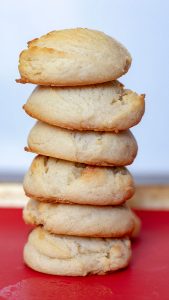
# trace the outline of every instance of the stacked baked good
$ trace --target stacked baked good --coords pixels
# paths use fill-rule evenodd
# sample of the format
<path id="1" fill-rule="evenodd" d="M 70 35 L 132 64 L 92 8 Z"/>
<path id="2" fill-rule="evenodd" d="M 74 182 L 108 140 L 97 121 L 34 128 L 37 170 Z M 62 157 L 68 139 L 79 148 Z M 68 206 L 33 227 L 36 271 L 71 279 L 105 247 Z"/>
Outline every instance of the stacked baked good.
<path id="1" fill-rule="evenodd" d="M 144 111 L 144 96 L 127 89 L 116 80 L 128 71 L 131 63 L 131 57 L 127 49 L 114 39 L 98 31 L 78 28 L 51 32 L 28 43 L 28 49 L 21 52 L 19 67 L 21 78 L 18 82 L 38 84 L 24 107 L 25 111 L 38 121 L 29 134 L 27 150 L 38 154 L 27 173 L 24 180 L 24 189 L 27 196 L 31 198 L 24 210 L 23 214 L 25 222 L 37 226 L 30 234 L 24 250 L 24 260 L 26 264 L 35 270 L 50 274 L 71 275 L 104 274 L 127 266 L 131 256 L 130 237 L 138 230 L 139 222 L 124 202 L 134 194 L 134 183 L 131 175 L 125 166 L 132 163 L 137 153 L 137 144 L 129 128 L 135 125 L 140 121 Z"/>

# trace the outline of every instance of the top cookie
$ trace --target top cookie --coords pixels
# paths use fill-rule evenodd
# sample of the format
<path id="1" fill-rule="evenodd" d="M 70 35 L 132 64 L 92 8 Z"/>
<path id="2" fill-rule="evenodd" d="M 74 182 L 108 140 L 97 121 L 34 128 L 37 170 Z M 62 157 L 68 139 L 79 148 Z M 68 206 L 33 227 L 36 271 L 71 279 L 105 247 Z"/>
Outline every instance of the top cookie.
<path id="1" fill-rule="evenodd" d="M 19 62 L 19 71 L 22 78 L 17 82 L 28 83 L 33 83 L 42 85 L 65 86 L 72 86 L 83 85 L 107 82 L 118 78 L 127 72 L 131 64 L 131 57 L 126 48 L 114 39 L 99 31 L 86 29 L 87 28 L 78 28 L 76 29 L 68 29 L 57 31 L 53 31 L 28 43 L 28 49 L 21 52 Z"/>

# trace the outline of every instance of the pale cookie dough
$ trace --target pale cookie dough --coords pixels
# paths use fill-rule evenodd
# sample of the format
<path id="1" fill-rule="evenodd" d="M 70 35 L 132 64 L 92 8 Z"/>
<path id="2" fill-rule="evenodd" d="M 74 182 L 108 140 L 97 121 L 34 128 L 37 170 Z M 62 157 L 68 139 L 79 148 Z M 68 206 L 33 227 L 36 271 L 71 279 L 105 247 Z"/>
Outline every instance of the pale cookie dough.
<path id="1" fill-rule="evenodd" d="M 23 51 L 20 55 L 19 64 L 19 70 L 21 78 L 18 82 L 26 83 L 28 82 L 42 85 L 73 86 L 100 83 L 110 81 L 118 78 L 127 72 L 131 64 L 131 56 L 124 46 L 114 39 L 99 31 L 82 28 L 77 28 L 73 29 L 68 29 L 57 31 L 53 31 L 28 43 L 28 49 Z"/>
<path id="2" fill-rule="evenodd" d="M 112 239 L 90 238 L 60 236 L 48 233 L 42 227 L 38 227 L 32 231 L 29 236 L 28 241 L 24 248 L 24 262 L 31 268 L 40 272 L 54 275 L 75 276 L 85 276 L 89 274 L 94 274 L 103 275 L 109 272 L 112 272 L 125 267 L 128 265 L 131 257 L 131 247 L 129 238 L 121 239 Z"/>
<path id="3" fill-rule="evenodd" d="M 23 212 L 23 217 L 26 223 L 34 225 L 43 225 L 45 230 L 56 234 L 67 235 L 81 236 L 92 237 L 120 237 L 129 236 L 132 232 L 134 228 L 134 223 L 133 216 L 130 209 L 126 205 L 116 206 L 99 206 L 77 205 L 59 204 L 55 204 L 40 202 L 36 200 L 30 199 Z"/>
<path id="4" fill-rule="evenodd" d="M 129 130 L 120 132 L 116 134 L 111 132 L 102 132 L 83 131 L 83 132 L 64 129 L 41 122 L 37 122 L 30 132 L 28 139 L 28 148 L 25 150 L 48 156 L 58 158 L 65 160 L 89 164 L 89 165 L 112 166 L 123 166 L 131 164 L 136 156 L 137 152 L 137 144 L 135 138 Z"/>
<path id="5" fill-rule="evenodd" d="M 89 86 L 77 87 L 53 87 L 37 86 L 24 106 L 24 110 L 31 116 L 34 118 L 52 125 L 64 128 L 76 130 L 112 131 L 116 132 L 127 129 L 137 124 L 141 119 L 144 113 L 145 106 L 144 99 L 144 95 L 139 95 L 132 91 L 126 89 L 117 81 L 107 83 Z"/>
<path id="6" fill-rule="evenodd" d="M 35 157 L 28 171 L 25 176 L 23 184 L 24 189 L 27 196 L 40 201 L 67 204 L 65 203 L 70 203 L 94 205 L 114 205 L 121 204 L 132 196 L 135 190 L 132 176 L 126 168 L 122 167 L 99 167 L 66 161 L 49 157 L 38 155 L 40 156 Z"/>

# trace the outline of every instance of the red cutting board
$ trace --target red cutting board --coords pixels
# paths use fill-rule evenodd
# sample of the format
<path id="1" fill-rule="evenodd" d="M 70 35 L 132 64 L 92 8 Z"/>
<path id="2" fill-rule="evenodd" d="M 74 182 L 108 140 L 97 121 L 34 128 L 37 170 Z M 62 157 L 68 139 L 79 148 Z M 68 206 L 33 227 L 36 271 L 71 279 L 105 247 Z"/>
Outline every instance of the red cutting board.
<path id="1" fill-rule="evenodd" d="M 161 212 L 139 211 L 138 214 L 141 218 L 143 223 L 141 235 L 133 244 L 133 257 L 129 267 L 127 269 L 104 276 L 74 277 L 50 276 L 33 271 L 24 265 L 22 259 L 22 253 L 23 247 L 30 229 L 23 223 L 21 215 L 21 209 L 0 209 L 0 299 L 19 300 L 49 299 L 68 300 L 82 300 L 86 299 L 99 300 L 119 299 L 128 300 L 151 300 L 169 300 L 169 212 Z"/>

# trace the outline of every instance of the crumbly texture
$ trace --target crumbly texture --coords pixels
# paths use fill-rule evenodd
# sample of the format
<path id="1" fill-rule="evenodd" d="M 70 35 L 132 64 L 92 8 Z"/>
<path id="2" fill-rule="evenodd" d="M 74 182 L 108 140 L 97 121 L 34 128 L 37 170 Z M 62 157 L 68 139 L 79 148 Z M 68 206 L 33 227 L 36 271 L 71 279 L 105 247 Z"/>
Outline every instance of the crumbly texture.
<path id="1" fill-rule="evenodd" d="M 76 276 L 85 276 L 89 274 L 95 274 L 102 275 L 126 267 L 130 261 L 131 255 L 131 246 L 128 238 L 122 239 L 112 239 L 90 238 L 72 237 L 55 235 L 47 232 L 42 227 L 38 227 L 32 231 L 29 236 L 28 241 L 24 248 L 24 261 L 29 267 L 37 271 L 53 275 Z"/>
<path id="2" fill-rule="evenodd" d="M 118 78 L 127 72 L 131 64 L 131 57 L 126 48 L 114 39 L 99 31 L 82 28 L 78 28 L 74 29 L 68 29 L 57 31 L 53 31 L 28 43 L 28 49 L 21 52 L 19 62 L 19 70 L 21 78 L 18 82 L 26 83 L 28 82 L 43 85 L 68 86 L 73 86 L 100 83 L 110 81 Z"/>
<path id="3" fill-rule="evenodd" d="M 59 204 L 43 203 L 36 200 L 30 199 L 23 212 L 23 217 L 26 223 L 37 225 L 43 225 L 45 230 L 56 234 L 67 235 L 83 236 L 92 237 L 122 237 L 130 235 L 134 228 L 134 223 L 132 214 L 130 209 L 126 205 L 116 206 L 98 206 L 76 205 Z"/>
<path id="4" fill-rule="evenodd" d="M 127 129 L 137 124 L 141 119 L 144 113 L 145 104 L 144 101 L 144 95 L 139 95 L 132 91 L 124 89 L 123 85 L 116 81 L 91 86 L 77 87 L 53 87 L 37 86 L 26 103 L 23 108 L 31 117 L 55 126 L 69 129 L 103 131 L 114 131 L 116 132 Z"/>
<path id="5" fill-rule="evenodd" d="M 123 166 L 128 165 L 132 163 L 137 153 L 137 144 L 135 138 L 129 130 L 120 132 L 116 134 L 111 132 L 102 132 L 83 131 L 83 132 L 64 129 L 41 122 L 37 122 L 31 131 L 28 137 L 28 148 L 25 150 L 48 156 L 58 158 L 65 160 L 89 164 L 89 165 L 112 166 Z"/>
<path id="6" fill-rule="evenodd" d="M 70 203 L 94 205 L 115 205 L 123 203 L 133 195 L 135 190 L 132 176 L 126 168 L 122 167 L 96 167 L 78 163 L 70 162 L 62 160 L 39 155 L 40 156 L 35 157 L 24 179 L 23 185 L 26 195 L 31 198 L 41 201 L 57 203 Z"/>

